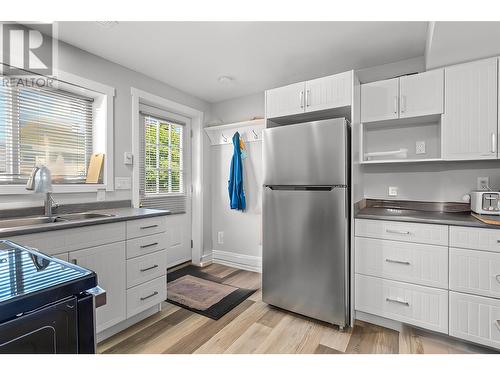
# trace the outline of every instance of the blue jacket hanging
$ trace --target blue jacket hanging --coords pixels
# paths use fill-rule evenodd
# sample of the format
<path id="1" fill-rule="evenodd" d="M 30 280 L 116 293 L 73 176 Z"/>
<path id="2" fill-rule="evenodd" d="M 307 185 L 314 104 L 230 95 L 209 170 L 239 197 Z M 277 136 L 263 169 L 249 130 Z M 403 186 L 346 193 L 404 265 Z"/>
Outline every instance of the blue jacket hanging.
<path id="1" fill-rule="evenodd" d="M 236 131 L 232 139 L 234 149 L 230 167 L 230 178 L 228 183 L 228 187 L 230 203 L 230 208 L 243 211 L 246 207 L 246 202 L 244 193 L 243 182 L 243 168 L 241 156 L 240 141 L 240 134 Z"/>

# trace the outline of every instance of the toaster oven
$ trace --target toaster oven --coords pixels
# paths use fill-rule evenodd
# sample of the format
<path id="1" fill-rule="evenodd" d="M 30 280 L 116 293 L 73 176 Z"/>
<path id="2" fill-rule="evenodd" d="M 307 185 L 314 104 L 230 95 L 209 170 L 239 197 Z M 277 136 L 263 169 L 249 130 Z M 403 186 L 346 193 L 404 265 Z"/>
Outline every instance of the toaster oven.
<path id="1" fill-rule="evenodd" d="M 470 193 L 471 199 L 471 210 L 477 214 L 500 215 L 500 191 L 473 191 Z"/>

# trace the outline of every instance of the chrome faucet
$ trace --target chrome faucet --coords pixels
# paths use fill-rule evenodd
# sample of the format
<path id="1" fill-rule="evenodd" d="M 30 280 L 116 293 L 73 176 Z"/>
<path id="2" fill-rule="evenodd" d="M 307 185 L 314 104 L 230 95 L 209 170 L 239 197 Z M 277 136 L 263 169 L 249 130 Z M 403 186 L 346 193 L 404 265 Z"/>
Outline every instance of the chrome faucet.
<path id="1" fill-rule="evenodd" d="M 28 190 L 34 191 L 36 193 L 45 193 L 45 199 L 44 206 L 45 216 L 52 217 L 52 209 L 58 207 L 54 200 L 51 194 L 52 187 L 52 183 L 51 172 L 46 166 L 42 165 L 33 168 L 27 183 L 26 188 Z"/>

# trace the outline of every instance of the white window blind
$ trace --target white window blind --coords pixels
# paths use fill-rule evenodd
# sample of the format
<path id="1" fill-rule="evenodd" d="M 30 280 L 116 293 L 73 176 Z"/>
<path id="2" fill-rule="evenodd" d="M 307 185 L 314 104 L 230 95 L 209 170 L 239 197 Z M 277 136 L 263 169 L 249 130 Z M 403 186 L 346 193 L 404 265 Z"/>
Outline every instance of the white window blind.
<path id="1" fill-rule="evenodd" d="M 92 153 L 93 99 L 79 96 L 60 90 L 40 89 L 24 87 L 12 87 L 0 86 L 0 184 L 24 184 L 34 166 L 41 164 L 48 166 L 51 170 L 54 183 L 85 183 L 88 165 Z"/>
<path id="2" fill-rule="evenodd" d="M 140 184 L 139 191 L 141 207 L 164 209 L 169 210 L 173 213 L 186 213 L 186 193 L 184 183 L 184 162 L 183 151 L 184 124 L 172 121 L 141 111 L 141 123 L 140 178 Z"/>

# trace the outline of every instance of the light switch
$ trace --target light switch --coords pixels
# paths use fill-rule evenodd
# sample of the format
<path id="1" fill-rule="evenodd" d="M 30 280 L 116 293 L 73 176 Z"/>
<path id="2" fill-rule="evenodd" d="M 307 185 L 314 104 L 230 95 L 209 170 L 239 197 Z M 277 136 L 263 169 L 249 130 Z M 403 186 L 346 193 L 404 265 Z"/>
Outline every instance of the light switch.
<path id="1" fill-rule="evenodd" d="M 133 154 L 130 152 L 124 152 L 124 159 L 123 161 L 125 165 L 132 165 L 133 163 Z"/>

